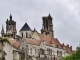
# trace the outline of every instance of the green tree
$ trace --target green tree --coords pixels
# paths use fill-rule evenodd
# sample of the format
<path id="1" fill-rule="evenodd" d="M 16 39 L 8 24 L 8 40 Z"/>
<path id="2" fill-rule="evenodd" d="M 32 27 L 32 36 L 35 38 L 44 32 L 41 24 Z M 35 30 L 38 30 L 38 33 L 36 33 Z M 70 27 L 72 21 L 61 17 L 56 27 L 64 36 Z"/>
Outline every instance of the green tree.
<path id="1" fill-rule="evenodd" d="M 80 60 L 80 46 L 76 48 L 76 51 L 75 51 L 71 54 L 68 56 L 61 58 L 61 60 Z"/>

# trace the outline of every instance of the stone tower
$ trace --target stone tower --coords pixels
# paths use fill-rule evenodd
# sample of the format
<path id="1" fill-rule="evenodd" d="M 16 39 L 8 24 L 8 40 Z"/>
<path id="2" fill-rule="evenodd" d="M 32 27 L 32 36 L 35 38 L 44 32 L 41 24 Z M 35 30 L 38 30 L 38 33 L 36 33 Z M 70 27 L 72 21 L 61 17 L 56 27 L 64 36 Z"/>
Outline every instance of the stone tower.
<path id="1" fill-rule="evenodd" d="M 10 20 L 7 19 L 6 24 L 6 32 L 5 37 L 6 35 L 13 38 L 16 38 L 16 34 L 17 32 L 16 27 L 16 23 L 13 19 L 12 21 L 12 15 L 10 13 Z"/>
<path id="2" fill-rule="evenodd" d="M 52 37 L 54 37 L 53 33 L 53 29 L 52 18 L 50 14 L 48 16 L 44 17 L 42 17 L 43 22 L 41 32 L 43 34 L 48 35 Z"/>

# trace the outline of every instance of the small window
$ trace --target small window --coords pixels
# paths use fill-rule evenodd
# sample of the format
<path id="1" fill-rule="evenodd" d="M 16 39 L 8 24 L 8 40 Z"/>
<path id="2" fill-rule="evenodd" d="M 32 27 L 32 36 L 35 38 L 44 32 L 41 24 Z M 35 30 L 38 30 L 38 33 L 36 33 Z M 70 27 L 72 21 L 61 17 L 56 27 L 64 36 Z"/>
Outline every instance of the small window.
<path id="1" fill-rule="evenodd" d="M 22 36 L 23 38 L 23 34 L 22 32 Z"/>
<path id="2" fill-rule="evenodd" d="M 24 47 L 21 48 L 24 49 Z"/>
<path id="3" fill-rule="evenodd" d="M 52 49 L 47 49 L 47 53 L 51 55 L 52 55 Z"/>
<path id="4" fill-rule="evenodd" d="M 47 31 L 46 34 L 47 36 Z"/>
<path id="5" fill-rule="evenodd" d="M 28 45 L 25 46 L 28 48 Z"/>
<path id="6" fill-rule="evenodd" d="M 30 48 L 30 54 L 32 54 L 32 48 Z"/>
<path id="7" fill-rule="evenodd" d="M 36 55 L 36 51 L 37 51 L 35 48 L 35 53 Z"/>
<path id="8" fill-rule="evenodd" d="M 44 50 L 42 49 L 41 48 L 39 53 L 43 55 L 44 54 Z"/>
<path id="9" fill-rule="evenodd" d="M 48 33 L 50 32 L 46 32 L 46 35 L 50 34 Z"/>
<path id="10" fill-rule="evenodd" d="M 28 33 L 26 33 L 26 38 L 28 38 Z"/>

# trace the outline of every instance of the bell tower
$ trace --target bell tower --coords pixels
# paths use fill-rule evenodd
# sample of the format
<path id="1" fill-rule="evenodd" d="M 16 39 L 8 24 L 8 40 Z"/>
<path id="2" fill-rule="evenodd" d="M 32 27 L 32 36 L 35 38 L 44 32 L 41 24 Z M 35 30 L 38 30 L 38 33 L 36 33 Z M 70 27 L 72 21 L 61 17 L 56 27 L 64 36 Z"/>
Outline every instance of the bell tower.
<path id="1" fill-rule="evenodd" d="M 43 24 L 42 25 L 41 33 L 47 35 L 52 36 L 50 37 L 54 37 L 53 32 L 54 32 L 53 29 L 52 18 L 50 14 L 48 16 L 44 17 L 42 17 Z"/>

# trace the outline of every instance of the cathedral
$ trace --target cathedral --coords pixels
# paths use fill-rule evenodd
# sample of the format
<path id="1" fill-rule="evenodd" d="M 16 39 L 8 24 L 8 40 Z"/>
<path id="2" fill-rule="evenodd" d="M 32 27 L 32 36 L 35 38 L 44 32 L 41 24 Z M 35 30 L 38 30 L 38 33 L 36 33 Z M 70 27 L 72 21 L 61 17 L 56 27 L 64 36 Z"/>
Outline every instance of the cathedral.
<path id="1" fill-rule="evenodd" d="M 64 57 L 69 55 L 73 52 L 72 47 L 73 46 L 65 45 L 64 43 L 60 43 L 58 39 L 54 37 L 53 25 L 52 20 L 53 22 L 53 19 L 50 14 L 47 16 L 43 16 L 42 19 L 43 23 L 42 24 L 41 33 L 39 33 L 34 27 L 34 30 L 33 30 L 29 27 L 28 23 L 25 23 L 21 28 L 19 32 L 19 35 L 17 35 L 16 22 L 12 19 L 12 15 L 10 13 L 10 18 L 6 20 L 6 33 L 4 30 L 3 24 L 2 27 L 0 40 L 2 41 L 1 39 L 5 40 L 5 39 L 9 41 L 9 43 L 5 41 L 6 42 L 1 43 L 0 41 L 0 58 L 4 58 L 6 60 L 60 60 L 61 57 Z"/>

